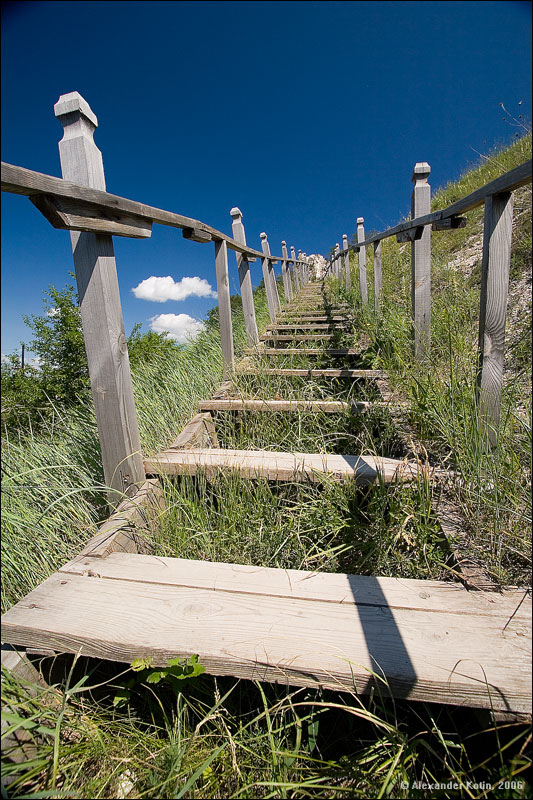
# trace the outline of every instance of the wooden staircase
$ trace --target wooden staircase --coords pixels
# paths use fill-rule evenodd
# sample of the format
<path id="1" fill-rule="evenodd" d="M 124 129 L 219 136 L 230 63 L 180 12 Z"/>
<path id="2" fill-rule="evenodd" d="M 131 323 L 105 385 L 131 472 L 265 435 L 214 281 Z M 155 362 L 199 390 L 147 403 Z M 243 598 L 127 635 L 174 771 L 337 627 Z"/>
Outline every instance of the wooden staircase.
<path id="1" fill-rule="evenodd" d="M 361 694 L 378 690 L 382 695 L 523 713 L 532 710 L 529 668 L 531 600 L 513 588 L 500 594 L 467 591 L 460 583 L 323 573 L 165 558 L 143 553 L 143 540 L 134 532 L 147 527 L 147 516 L 133 499 L 126 502 L 81 553 L 3 615 L 3 641 L 46 653 L 67 652 L 127 662 L 149 656 L 155 666 L 165 666 L 171 658 L 198 654 L 207 672 L 308 687 L 319 686 Z M 228 380 L 212 398 L 200 403 L 198 412 L 169 449 L 143 461 L 148 475 L 212 475 L 223 470 L 251 480 L 260 478 L 275 481 L 353 481 L 362 485 L 417 481 L 431 477 L 417 462 L 359 454 L 296 453 L 220 448 L 211 412 L 365 413 L 374 406 L 387 407 L 387 401 L 318 401 L 232 397 L 233 383 Z M 375 382 L 384 372 L 349 368 L 310 369 L 264 367 L 264 361 L 282 355 L 355 356 L 357 348 L 310 348 L 296 343 L 332 337 L 336 334 L 316 332 L 350 326 L 350 317 L 342 307 L 326 308 L 321 284 L 306 284 L 261 341 L 291 342 L 292 348 L 257 346 L 246 351 L 250 359 L 238 375 L 305 377 L 338 380 Z"/>

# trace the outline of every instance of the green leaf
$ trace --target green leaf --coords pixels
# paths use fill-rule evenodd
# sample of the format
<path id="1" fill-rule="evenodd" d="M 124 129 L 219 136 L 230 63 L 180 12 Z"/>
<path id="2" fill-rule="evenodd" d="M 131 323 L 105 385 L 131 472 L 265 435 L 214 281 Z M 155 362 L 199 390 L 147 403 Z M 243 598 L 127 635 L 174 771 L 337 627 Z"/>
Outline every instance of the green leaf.
<path id="1" fill-rule="evenodd" d="M 161 671 L 153 671 L 146 677 L 146 682 L 150 684 L 157 684 L 168 675 L 166 670 Z"/>
<path id="2" fill-rule="evenodd" d="M 115 695 L 113 699 L 113 707 L 119 707 L 129 702 L 131 698 L 131 693 L 126 689 L 119 689 Z"/>
<path id="3" fill-rule="evenodd" d="M 150 668 L 153 660 L 152 657 L 148 657 L 144 658 L 139 658 L 134 660 L 131 664 L 132 670 L 138 672 L 144 669 Z"/>

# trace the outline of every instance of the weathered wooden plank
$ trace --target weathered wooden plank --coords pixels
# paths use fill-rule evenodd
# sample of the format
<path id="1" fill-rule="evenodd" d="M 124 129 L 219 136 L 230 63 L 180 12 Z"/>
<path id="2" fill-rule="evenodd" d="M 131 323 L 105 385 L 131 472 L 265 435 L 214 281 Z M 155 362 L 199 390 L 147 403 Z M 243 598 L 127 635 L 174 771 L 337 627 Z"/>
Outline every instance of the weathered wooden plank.
<path id="1" fill-rule="evenodd" d="M 297 571 L 117 555 L 93 564 L 79 559 L 43 583 L 3 616 L 3 633 L 12 644 L 21 643 L 129 663 L 137 657 L 152 657 L 154 666 L 165 666 L 172 657 L 198 655 L 207 672 L 294 685 L 315 686 L 366 693 L 376 688 L 398 697 L 523 712 L 531 709 L 529 601 L 518 594 L 502 597 L 468 592 L 454 584 L 342 575 L 318 575 Z M 373 675 L 384 676 L 388 688 Z"/>
<path id="2" fill-rule="evenodd" d="M 323 330 L 342 329 L 346 327 L 346 324 L 342 323 L 320 323 L 284 323 L 267 326 L 266 331 L 284 330 Z"/>
<path id="3" fill-rule="evenodd" d="M 443 231 L 461 228 L 467 227 L 466 226 L 467 219 L 463 217 L 450 217 L 433 222 L 431 227 L 433 231 Z"/>
<path id="4" fill-rule="evenodd" d="M 121 307 L 112 236 L 81 232 L 70 232 L 87 358 L 100 442 L 105 479 L 111 506 L 120 503 L 125 493 L 132 495 L 145 479 L 142 462 L 141 449 L 131 378 L 127 346 Z M 87 103 L 77 92 L 61 96 L 53 109 L 64 128 L 64 135 L 59 145 L 62 172 L 67 179 L 105 191 L 105 180 L 102 156 L 92 137 L 98 121 Z"/>
<path id="5" fill-rule="evenodd" d="M 485 208 L 481 281 L 478 350 L 478 388 L 480 425 L 492 446 L 496 445 L 500 416 L 501 394 L 503 381 L 505 330 L 508 295 L 512 231 L 513 205 L 513 195 L 508 193 L 487 197 Z"/>
<path id="6" fill-rule="evenodd" d="M 152 223 L 144 218 L 111 209 L 96 210 L 79 201 L 67 198 L 55 197 L 51 195 L 35 195 L 30 197 L 31 202 L 48 220 L 56 229 L 73 229 L 101 234 L 107 234 L 137 238 L 150 238 L 152 229 Z"/>
<path id="7" fill-rule="evenodd" d="M 215 259 L 220 329 L 223 361 L 224 369 L 224 377 L 227 377 L 233 373 L 235 368 L 230 295 L 228 269 L 227 246 L 225 241 L 215 241 Z"/>
<path id="8" fill-rule="evenodd" d="M 153 207 L 102 191 L 88 189 L 68 181 L 21 167 L 2 162 L 1 166 L 2 174 L 1 191 L 29 196 L 40 194 L 50 194 L 61 197 L 68 197 L 82 201 L 104 211 L 109 208 L 116 209 L 142 217 L 152 222 L 178 228 L 191 227 L 198 227 L 211 233 L 213 238 L 225 239 L 230 249 L 245 253 L 251 256 L 261 256 L 260 252 L 248 247 L 244 247 L 230 237 L 206 224 L 185 216 Z M 420 225 L 425 225 L 464 213 L 483 204 L 486 198 L 492 194 L 515 190 L 531 182 L 532 162 L 529 160 L 446 208 L 432 213 L 412 221 L 404 222 L 367 238 L 362 244 L 366 245 Z M 358 245 L 350 246 L 350 250 L 356 250 Z"/>
<path id="9" fill-rule="evenodd" d="M 411 243 L 411 312 L 413 324 L 413 335 L 414 355 L 417 360 L 422 360 L 429 355 L 431 340 L 431 227 L 426 225 L 419 239 Z M 430 165 L 426 162 L 417 162 L 413 170 L 412 179 L 414 185 L 412 196 L 412 219 L 430 213 L 431 201 L 431 191 L 428 179 L 430 172 Z"/>
<path id="10" fill-rule="evenodd" d="M 264 375 L 279 375 L 292 376 L 315 377 L 333 377 L 356 378 L 377 378 L 383 376 L 385 373 L 379 370 L 357 369 L 304 369 L 288 368 L 286 369 L 261 369 L 259 374 Z M 249 374 L 258 374 L 256 370 Z"/>
<path id="11" fill-rule="evenodd" d="M 290 355 L 329 355 L 333 356 L 348 355 L 360 355 L 362 350 L 355 348 L 307 348 L 303 347 L 299 348 L 264 348 L 258 349 L 245 349 L 244 353 L 256 355 L 279 355 L 283 356 Z"/>
<path id="12" fill-rule="evenodd" d="M 304 401 L 292 400 L 231 399 L 226 400 L 216 400 L 200 401 L 199 406 L 202 411 L 262 411 L 267 412 L 271 411 L 290 412 L 309 411 L 331 413 L 342 413 L 352 409 L 352 404 L 340 401 Z M 366 408 L 371 404 L 363 402 L 361 407 Z"/>
<path id="13" fill-rule="evenodd" d="M 101 525 L 97 534 L 88 541 L 80 555 L 89 555 L 100 558 L 106 558 L 111 552 L 145 553 L 151 550 L 150 539 L 158 518 L 165 506 L 163 493 L 158 479 L 149 479 L 141 486 L 133 497 L 125 499 L 111 516 Z"/>
<path id="14" fill-rule="evenodd" d="M 376 314 L 379 314 L 382 288 L 382 266 L 381 245 L 381 241 L 374 243 L 374 302 Z"/>
<path id="15" fill-rule="evenodd" d="M 363 486 L 381 482 L 388 483 L 395 481 L 407 482 L 421 477 L 422 471 L 416 464 L 394 459 L 370 456 L 274 452 L 276 451 L 221 449 L 167 450 L 145 460 L 145 469 L 152 474 L 196 474 L 200 471 L 211 472 L 221 469 L 237 471 L 244 478 L 266 478 L 270 480 L 283 480 L 321 482 L 325 476 L 336 481 L 352 480 Z"/>
<path id="16" fill-rule="evenodd" d="M 367 280 L 366 257 L 366 247 L 362 243 L 365 237 L 364 228 L 364 218 L 362 217 L 357 218 L 358 264 L 361 300 L 364 305 L 368 304 L 368 289 Z"/>
<path id="17" fill-rule="evenodd" d="M 264 335 L 260 337 L 260 341 L 298 341 L 330 339 L 334 337 L 334 335 L 329 333 L 320 333 L 316 334 L 276 334 Z"/>
<path id="18" fill-rule="evenodd" d="M 366 576 L 341 573 L 325 573 L 293 569 L 282 569 L 238 564 L 145 555 L 134 556 L 116 552 L 104 561 L 79 556 L 60 568 L 61 573 L 84 575 L 93 565 L 99 573 L 98 577 L 240 593 L 355 605 L 387 606 L 391 609 L 406 609 L 498 618 L 505 624 L 511 615 L 518 625 L 523 625 L 532 621 L 532 602 L 525 589 L 508 588 L 499 593 L 481 591 L 470 593 L 458 582 Z"/>
<path id="19" fill-rule="evenodd" d="M 217 436 L 213 420 L 209 413 L 200 413 L 195 415 L 183 429 L 175 440 L 168 447 L 180 449 L 182 448 L 201 447 L 218 447 L 219 445 Z"/>
<path id="20" fill-rule="evenodd" d="M 193 241 L 201 243 L 206 243 L 212 241 L 212 237 L 210 233 L 204 230 L 197 228 L 183 228 L 182 232 L 183 238 Z"/>
<path id="21" fill-rule="evenodd" d="M 254 257 L 261 257 L 262 253 L 248 246 L 244 246 L 222 232 L 202 222 L 186 216 L 156 208 L 142 203 L 118 196 L 96 188 L 86 186 L 70 181 L 2 162 L 2 191 L 30 196 L 46 194 L 79 201 L 80 208 L 86 216 L 91 217 L 99 212 L 104 216 L 111 210 L 142 218 L 147 222 L 151 222 L 181 229 L 188 228 L 203 231 L 210 234 L 213 240 L 226 241 L 229 249 L 248 255 L 252 261 Z M 277 256 L 273 256 L 274 261 L 281 259 Z"/>

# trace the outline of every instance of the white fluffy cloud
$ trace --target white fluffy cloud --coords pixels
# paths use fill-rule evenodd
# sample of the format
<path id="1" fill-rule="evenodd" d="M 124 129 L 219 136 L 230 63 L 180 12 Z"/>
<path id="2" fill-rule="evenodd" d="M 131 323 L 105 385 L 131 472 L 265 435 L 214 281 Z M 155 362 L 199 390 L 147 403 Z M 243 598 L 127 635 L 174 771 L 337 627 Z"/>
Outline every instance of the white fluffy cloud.
<path id="1" fill-rule="evenodd" d="M 197 320 L 186 314 L 177 314 L 168 313 L 154 316 L 150 320 L 152 330 L 158 333 L 166 332 L 168 336 L 181 344 L 185 343 L 196 337 L 204 329 L 204 324 Z"/>
<path id="2" fill-rule="evenodd" d="M 179 281 L 176 282 L 171 276 L 161 277 L 151 276 L 132 289 L 133 293 L 137 298 L 162 303 L 168 300 L 173 300 L 178 301 L 183 300 L 190 296 L 216 298 L 217 294 L 212 289 L 208 281 L 197 276 L 191 277 L 184 277 Z"/>

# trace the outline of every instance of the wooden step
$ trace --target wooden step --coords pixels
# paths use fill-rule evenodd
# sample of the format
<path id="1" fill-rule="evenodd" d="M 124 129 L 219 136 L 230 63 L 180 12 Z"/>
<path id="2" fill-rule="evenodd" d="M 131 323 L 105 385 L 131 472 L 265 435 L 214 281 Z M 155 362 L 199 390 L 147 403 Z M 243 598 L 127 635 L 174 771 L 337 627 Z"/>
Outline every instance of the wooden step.
<path id="1" fill-rule="evenodd" d="M 323 323 L 332 322 L 351 322 L 346 316 L 331 316 L 323 315 L 314 317 L 311 315 L 304 315 L 300 316 L 296 315 L 285 315 L 281 314 L 279 319 L 293 324 L 301 322 L 318 322 L 316 323 L 325 322 Z"/>
<path id="2" fill-rule="evenodd" d="M 350 378 L 354 379 L 359 378 L 381 378 L 387 374 L 380 370 L 358 369 L 310 369 L 288 368 L 272 369 L 268 368 L 252 369 L 245 368 L 239 373 L 246 375 L 271 375 L 313 377 Z"/>
<path id="3" fill-rule="evenodd" d="M 354 348 L 340 349 L 332 348 L 286 348 L 268 348 L 246 348 L 243 352 L 249 355 L 323 355 L 330 355 L 334 356 L 347 355 L 361 355 L 361 350 Z"/>
<path id="4" fill-rule="evenodd" d="M 271 325 L 266 328 L 267 331 L 286 330 L 329 330 L 342 329 L 347 327 L 347 323 L 289 323 L 285 324 L 281 324 Z"/>
<path id="5" fill-rule="evenodd" d="M 200 411 L 312 411 L 331 413 L 342 413 L 354 408 L 354 410 L 365 410 L 372 404 L 365 401 L 353 404 L 340 401 L 309 401 L 266 399 L 226 399 L 228 400 L 204 401 L 199 403 Z"/>
<path id="6" fill-rule="evenodd" d="M 317 334 L 276 334 L 264 335 L 260 337 L 260 341 L 268 341 L 272 340 L 277 341 L 300 341 L 324 339 L 333 338 L 334 334 L 326 333 L 319 333 Z"/>
<path id="7" fill-rule="evenodd" d="M 531 711 L 531 600 L 521 591 L 469 592 L 457 583 L 322 573 L 117 553 L 104 558 L 80 557 L 68 563 L 3 615 L 2 624 L 3 640 L 16 646 L 130 663 L 137 658 L 151 658 L 154 667 L 165 667 L 171 659 L 196 654 L 208 673 L 278 683 L 289 686 L 321 687 L 364 694 L 374 690 L 386 696 L 523 713 Z"/>
<path id="8" fill-rule="evenodd" d="M 219 448 L 181 450 L 166 450 L 144 461 L 146 474 L 181 474 L 194 475 L 201 471 L 208 473 L 222 469 L 235 471 L 245 478 L 265 478 L 269 480 L 322 482 L 326 476 L 330 479 L 342 482 L 350 480 L 360 485 L 368 485 L 381 482 L 388 483 L 395 481 L 408 482 L 419 478 L 423 472 L 416 464 L 395 459 L 370 456 L 325 454 L 293 453 L 259 450 L 242 450 Z"/>

